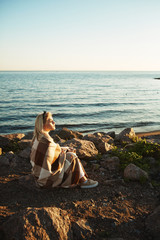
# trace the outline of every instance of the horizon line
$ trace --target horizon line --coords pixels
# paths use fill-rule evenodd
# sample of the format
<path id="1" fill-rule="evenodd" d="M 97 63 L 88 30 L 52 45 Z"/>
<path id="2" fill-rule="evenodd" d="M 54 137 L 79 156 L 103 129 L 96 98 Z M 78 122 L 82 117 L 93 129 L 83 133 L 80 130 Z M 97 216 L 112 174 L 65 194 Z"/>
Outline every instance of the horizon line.
<path id="1" fill-rule="evenodd" d="M 0 72 L 160 72 L 160 70 L 0 70 Z"/>

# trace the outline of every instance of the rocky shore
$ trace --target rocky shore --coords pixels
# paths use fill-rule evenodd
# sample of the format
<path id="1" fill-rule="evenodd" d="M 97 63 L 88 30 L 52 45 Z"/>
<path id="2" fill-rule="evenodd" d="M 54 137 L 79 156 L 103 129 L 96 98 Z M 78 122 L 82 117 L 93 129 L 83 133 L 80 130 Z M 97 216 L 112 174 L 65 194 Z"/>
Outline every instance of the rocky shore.
<path id="1" fill-rule="evenodd" d="M 25 134 L 18 134 L 0 135 L 0 190 L 1 194 L 0 203 L 0 239 L 33 240 L 39 239 L 46 240 L 59 239 L 64 240 L 95 239 L 112 240 L 160 240 L 160 132 L 140 133 L 136 134 L 132 128 L 124 129 L 121 133 L 117 134 L 114 132 L 99 132 L 84 135 L 77 132 L 64 128 L 50 133 L 54 140 L 62 146 L 70 146 L 76 148 L 77 154 L 81 160 L 84 167 L 90 178 L 94 179 L 99 181 L 99 187 L 91 189 L 80 189 L 79 187 L 67 189 L 58 188 L 52 189 L 41 189 L 37 187 L 31 174 L 31 167 L 29 159 L 31 147 L 32 132 Z"/>

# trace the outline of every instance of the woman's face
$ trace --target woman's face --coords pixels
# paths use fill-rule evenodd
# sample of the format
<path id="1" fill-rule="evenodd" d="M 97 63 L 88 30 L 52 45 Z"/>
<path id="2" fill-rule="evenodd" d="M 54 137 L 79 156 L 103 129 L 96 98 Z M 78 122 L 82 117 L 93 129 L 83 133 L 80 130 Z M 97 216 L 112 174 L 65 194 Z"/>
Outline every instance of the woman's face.
<path id="1" fill-rule="evenodd" d="M 43 126 L 43 130 L 48 132 L 52 130 L 55 130 L 55 123 L 52 116 L 49 116 L 46 120 L 46 121 Z"/>

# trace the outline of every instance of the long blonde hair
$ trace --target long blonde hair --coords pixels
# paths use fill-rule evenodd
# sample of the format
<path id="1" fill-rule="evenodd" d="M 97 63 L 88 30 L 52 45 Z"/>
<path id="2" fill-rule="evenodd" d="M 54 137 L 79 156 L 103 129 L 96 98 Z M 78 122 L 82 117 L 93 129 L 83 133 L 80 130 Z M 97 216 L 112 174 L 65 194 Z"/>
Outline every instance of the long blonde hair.
<path id="1" fill-rule="evenodd" d="M 43 127 L 45 123 L 49 116 L 51 116 L 53 115 L 49 112 L 45 112 L 40 114 L 36 117 L 35 123 L 34 134 L 33 133 L 32 144 L 34 141 L 36 137 L 38 141 L 39 140 L 40 140 L 42 136 L 46 136 L 45 135 L 43 131 Z"/>

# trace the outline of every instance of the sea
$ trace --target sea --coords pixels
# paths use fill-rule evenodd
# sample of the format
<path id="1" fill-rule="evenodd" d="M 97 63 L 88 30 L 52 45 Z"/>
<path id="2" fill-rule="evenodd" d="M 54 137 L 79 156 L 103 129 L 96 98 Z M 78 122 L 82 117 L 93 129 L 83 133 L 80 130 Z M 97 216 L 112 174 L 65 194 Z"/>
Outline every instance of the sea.
<path id="1" fill-rule="evenodd" d="M 116 71 L 41 71 L 0 71 L 0 134 L 22 133 L 26 133 L 34 130 L 34 125 L 36 116 L 44 111 L 49 111 L 53 113 L 53 117 L 56 124 L 56 130 L 65 127 L 74 131 L 79 131 L 83 133 L 105 132 L 114 131 L 118 133 L 126 128 L 132 128 L 137 132 L 155 131 L 160 129 L 160 80 L 154 79 L 160 77 L 160 72 Z"/>

